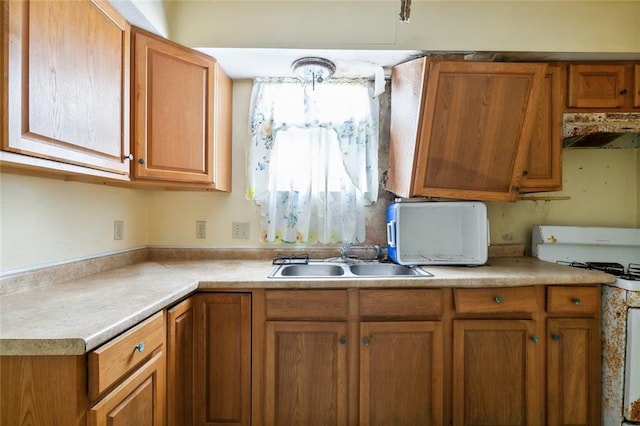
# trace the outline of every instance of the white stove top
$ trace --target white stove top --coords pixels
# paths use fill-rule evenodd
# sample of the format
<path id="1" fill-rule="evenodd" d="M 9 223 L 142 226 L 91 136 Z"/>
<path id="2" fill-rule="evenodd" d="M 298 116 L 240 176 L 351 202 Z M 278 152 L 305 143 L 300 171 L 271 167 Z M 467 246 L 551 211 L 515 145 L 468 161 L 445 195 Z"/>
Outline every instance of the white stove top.
<path id="1" fill-rule="evenodd" d="M 557 263 L 585 265 L 607 263 L 615 263 L 626 273 L 630 269 L 635 270 L 637 264 L 640 268 L 640 228 L 618 228 L 596 227 L 562 226 L 541 226 L 533 226 L 532 239 L 532 255 L 537 257 L 541 260 Z M 618 277 L 613 285 L 631 291 L 640 291 L 640 281 L 630 277 Z M 619 276 L 620 270 L 604 271 Z"/>

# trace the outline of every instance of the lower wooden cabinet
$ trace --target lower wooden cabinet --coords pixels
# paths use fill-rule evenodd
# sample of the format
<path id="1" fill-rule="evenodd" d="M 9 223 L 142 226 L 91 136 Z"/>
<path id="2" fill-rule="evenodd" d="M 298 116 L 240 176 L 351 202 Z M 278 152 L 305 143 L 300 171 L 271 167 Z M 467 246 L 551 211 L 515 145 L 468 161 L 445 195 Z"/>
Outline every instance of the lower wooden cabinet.
<path id="1" fill-rule="evenodd" d="M 310 426 L 339 425 L 347 425 L 347 389 L 348 377 L 347 322 L 309 322 L 267 321 L 266 326 L 265 359 L 264 373 L 265 381 L 265 425 L 306 425 Z"/>
<path id="2" fill-rule="evenodd" d="M 544 374 L 544 369 L 537 361 L 539 351 L 543 350 L 536 335 L 535 324 L 533 320 L 477 320 L 454 320 L 453 329 L 453 425 L 544 425 L 544 416 L 540 415 L 543 411 L 540 405 L 541 383 L 537 378 Z"/>
<path id="3" fill-rule="evenodd" d="M 360 325 L 361 342 L 360 361 L 360 384 L 359 425 L 443 425 L 443 339 L 442 324 L 436 321 L 430 322 L 408 321 L 398 322 L 365 322 Z"/>
<path id="4" fill-rule="evenodd" d="M 90 409 L 88 415 L 88 426 L 115 426 L 119 425 L 154 426 L 164 425 L 165 404 L 165 370 L 164 355 L 163 351 L 157 351 L 153 357 L 137 370 L 119 386 L 107 395 Z"/>
<path id="5" fill-rule="evenodd" d="M 559 425 L 595 425 L 600 423 L 600 374 L 601 354 L 599 342 L 600 325 L 596 319 L 588 318 L 564 318 L 562 319 L 549 319 L 547 325 L 547 367 L 548 371 L 547 382 L 547 400 L 548 424 Z"/>
<path id="6" fill-rule="evenodd" d="M 249 425 L 251 421 L 251 323 L 251 304 L 252 298 L 250 293 L 202 293 L 193 297 L 195 318 L 194 329 L 195 346 L 194 355 L 195 376 L 193 381 L 194 387 L 194 407 L 193 425 Z"/>
<path id="7" fill-rule="evenodd" d="M 91 353 L 77 356 L 0 356 L 0 425 L 25 424 L 24 419 L 34 419 L 30 424 L 101 425 L 170 425 L 536 425 L 600 425 L 600 285 L 584 285 L 441 289 L 322 289 L 222 291 L 198 293 L 144 321 Z"/>
<path id="8" fill-rule="evenodd" d="M 557 425 L 599 425 L 601 420 L 601 349 L 600 288 L 593 286 L 549 286 L 547 290 L 547 351 L 546 355 L 547 375 L 547 423 Z"/>
<path id="9" fill-rule="evenodd" d="M 193 425 L 195 391 L 194 387 L 195 367 L 195 350 L 196 340 L 194 334 L 195 317 L 194 308 L 194 298 L 190 297 L 171 308 L 167 312 L 167 382 L 171 384 L 167 389 L 167 426 Z"/>
<path id="10" fill-rule="evenodd" d="M 166 399 L 165 390 L 165 321 L 163 310 L 87 354 L 79 355 L 21 356 L 0 356 L 0 424 L 4 425 L 125 426 L 161 426 L 165 424 Z"/>

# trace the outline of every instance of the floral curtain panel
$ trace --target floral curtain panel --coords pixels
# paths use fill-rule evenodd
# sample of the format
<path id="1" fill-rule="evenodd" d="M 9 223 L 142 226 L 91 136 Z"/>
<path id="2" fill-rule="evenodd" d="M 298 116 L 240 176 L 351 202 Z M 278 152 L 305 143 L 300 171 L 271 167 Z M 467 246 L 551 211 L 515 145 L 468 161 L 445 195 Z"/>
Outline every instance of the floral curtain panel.
<path id="1" fill-rule="evenodd" d="M 262 216 L 262 237 L 264 241 L 306 244 L 329 244 L 344 241 L 362 242 L 365 238 L 364 207 L 376 201 L 378 193 L 378 102 L 373 96 L 373 83 L 366 80 L 349 80 L 335 79 L 311 86 L 294 79 L 259 79 L 254 82 L 249 119 L 251 136 L 248 158 L 248 181 L 247 198 L 261 204 Z"/>

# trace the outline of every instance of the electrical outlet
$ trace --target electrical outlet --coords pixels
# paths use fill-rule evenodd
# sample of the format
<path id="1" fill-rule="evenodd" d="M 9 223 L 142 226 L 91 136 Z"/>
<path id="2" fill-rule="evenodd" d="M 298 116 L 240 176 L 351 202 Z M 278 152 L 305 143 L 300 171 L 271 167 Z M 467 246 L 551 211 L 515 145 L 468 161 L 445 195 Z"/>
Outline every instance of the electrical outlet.
<path id="1" fill-rule="evenodd" d="M 232 222 L 232 239 L 249 239 L 250 229 L 250 223 L 246 222 Z"/>
<path id="2" fill-rule="evenodd" d="M 124 224 L 122 220 L 114 220 L 113 237 L 114 240 L 123 240 L 123 236 L 124 232 L 123 228 Z"/>
<path id="3" fill-rule="evenodd" d="M 196 238 L 199 239 L 206 239 L 206 221 L 196 221 Z"/>

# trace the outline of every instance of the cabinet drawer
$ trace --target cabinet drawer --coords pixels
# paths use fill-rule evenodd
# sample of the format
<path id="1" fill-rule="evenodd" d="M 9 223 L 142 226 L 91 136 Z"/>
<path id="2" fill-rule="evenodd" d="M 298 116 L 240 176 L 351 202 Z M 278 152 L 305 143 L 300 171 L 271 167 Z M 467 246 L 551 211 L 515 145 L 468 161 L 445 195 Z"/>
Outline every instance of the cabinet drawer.
<path id="1" fill-rule="evenodd" d="M 600 287 L 594 287 L 566 286 L 560 287 L 550 286 L 547 290 L 547 311 L 550 313 L 598 313 L 600 309 Z"/>
<path id="2" fill-rule="evenodd" d="M 468 314 L 473 313 L 477 314 L 492 313 L 530 313 L 538 310 L 535 287 L 510 287 L 508 288 L 459 289 L 454 289 L 455 308 L 457 313 L 462 314 Z"/>
<path id="3" fill-rule="evenodd" d="M 158 348 L 164 344 L 165 332 L 163 311 L 158 313 L 88 354 L 89 384 L 89 396 L 92 401 L 113 384 L 147 358 Z"/>
<path id="4" fill-rule="evenodd" d="M 402 290 L 361 290 L 359 299 L 360 307 L 360 314 L 363 319 L 374 318 L 399 319 L 421 319 L 442 317 L 443 308 L 443 301 L 442 290 L 438 289 Z"/>
<path id="5" fill-rule="evenodd" d="M 347 292 L 342 290 L 276 290 L 266 292 L 266 315 L 268 319 L 316 319 L 323 320 L 346 319 L 348 311 Z"/>

